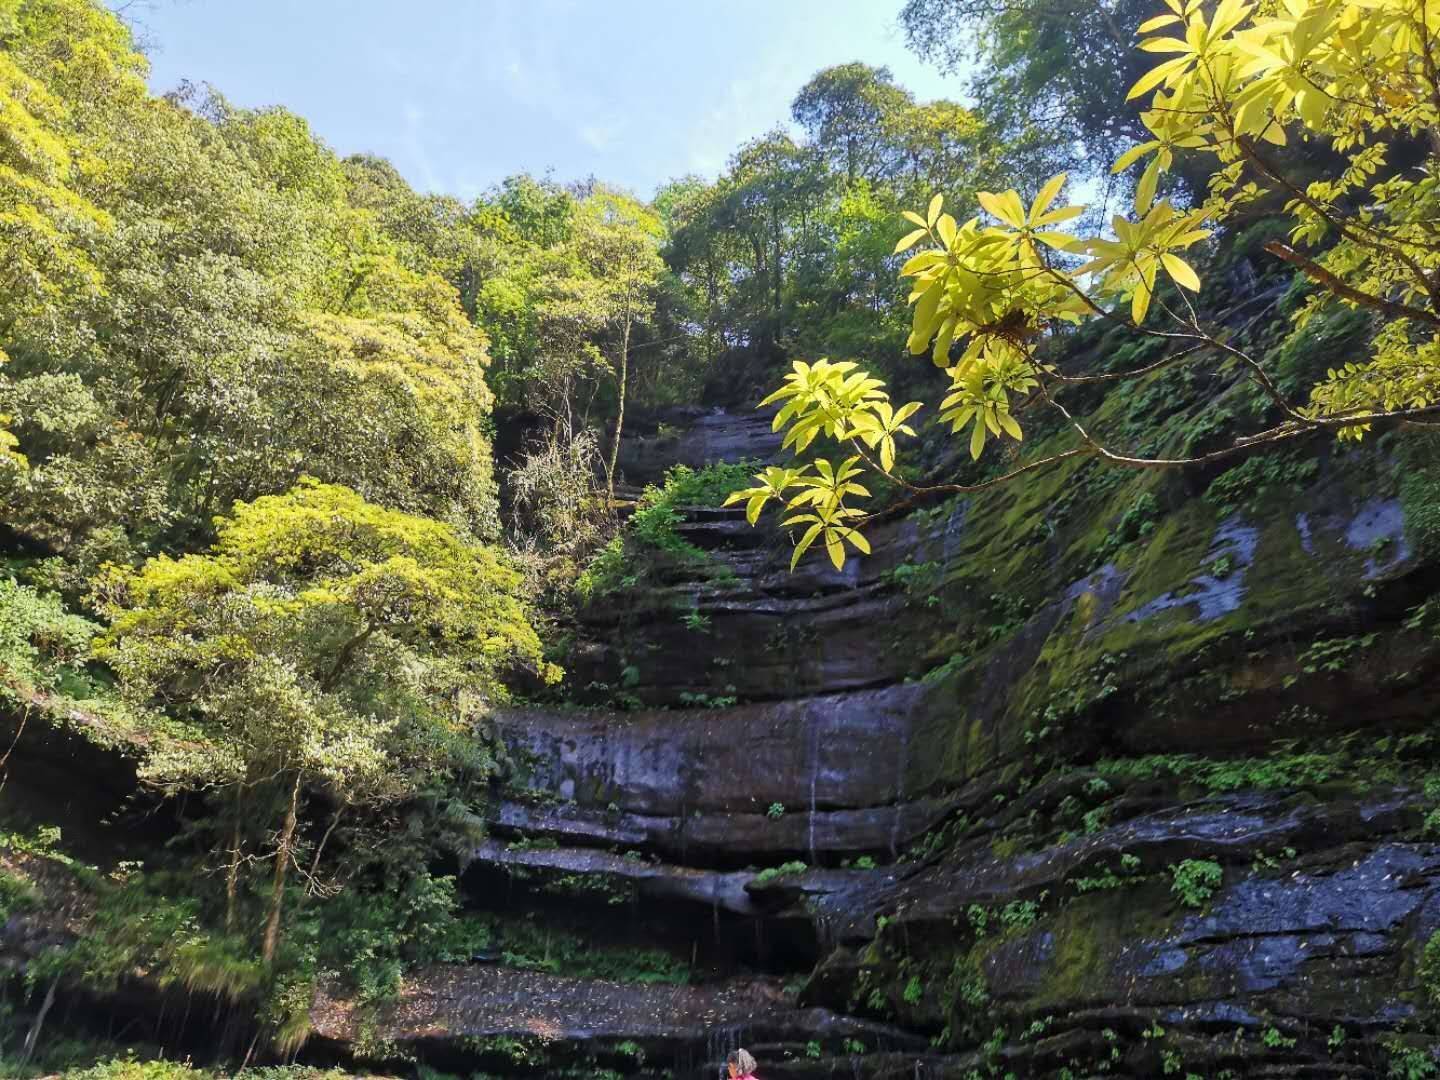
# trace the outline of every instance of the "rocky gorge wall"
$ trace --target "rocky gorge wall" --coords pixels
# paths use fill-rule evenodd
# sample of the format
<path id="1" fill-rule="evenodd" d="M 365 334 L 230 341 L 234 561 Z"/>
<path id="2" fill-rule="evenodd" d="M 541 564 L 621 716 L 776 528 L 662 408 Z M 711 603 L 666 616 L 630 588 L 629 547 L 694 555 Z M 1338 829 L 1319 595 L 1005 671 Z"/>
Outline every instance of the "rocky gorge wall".
<path id="1" fill-rule="evenodd" d="M 1440 904 L 1440 753 L 1433 727 L 1440 642 L 1440 457 L 1431 436 L 1405 432 L 1351 447 L 1315 442 L 1203 472 L 1123 472 L 1081 458 L 979 496 L 905 504 L 870 527 L 874 554 L 836 570 L 817 558 L 790 572 L 788 539 L 713 505 L 681 508 L 682 555 L 627 548 L 624 580 L 591 596 L 561 628 L 565 689 L 501 711 L 490 726 L 505 759 L 489 805 L 488 834 L 464 858 L 460 883 L 469 906 L 495 921 L 495 945 L 470 961 L 422 971 L 375 1017 L 327 995 L 314 1005 L 308 1060 L 491 1076 L 716 1077 L 726 1050 L 745 1044 L 767 1077 L 1424 1077 L 1437 1072 Z M 776 459 L 780 448 L 765 415 L 694 409 L 634 421 L 621 461 L 630 490 L 661 481 L 670 466 Z M 1206 410 L 1250 410 L 1243 384 L 1164 371 L 1097 405 L 1094 423 L 1189 444 L 1213 437 Z M 121 805 L 134 782 L 128 762 L 58 734 L 34 743 L 33 771 L 3 797 Z M 133 988 L 111 1011 L 176 1016 L 178 1002 Z M 917 451 L 931 473 L 952 467 L 940 441 Z M 5 953 L 30 949 L 23 924 L 12 919 Z M 67 789 L 65 776 L 95 773 L 94 792 Z"/>
<path id="2" fill-rule="evenodd" d="M 558 896 L 601 934 L 624 922 L 699 958 L 688 993 L 759 993 L 760 1008 L 704 1007 L 712 1022 L 680 1035 L 640 1025 L 627 1033 L 649 1046 L 649 1066 L 714 1076 L 724 1044 L 743 1038 L 773 1076 L 1427 1076 L 1435 1027 L 1423 950 L 1440 923 L 1431 719 L 1437 644 L 1424 602 L 1437 584 L 1424 498 L 1432 458 L 1385 442 L 1350 454 L 1322 445 L 1203 477 L 1107 474 L 1084 462 L 985 496 L 923 507 L 873 530 L 874 556 L 834 571 L 815 560 L 790 574 L 784 537 L 747 527 L 738 513 L 695 508 L 679 531 L 708 555 L 705 567 L 661 565 L 583 611 L 567 663 L 577 684 L 616 690 L 624 708 L 520 707 L 498 719 L 512 770 L 494 805 L 493 834 L 466 871 L 474 895 Z M 643 436 L 629 447 L 627 477 L 652 482 L 666 461 L 766 459 L 775 441 L 754 417 L 700 415 L 661 452 Z M 442 1029 L 499 1034 L 451 1001 L 425 1014 Z M 584 1007 L 558 1020 L 552 1050 L 586 1044 Z M 699 1006 L 676 999 L 660 1011 L 682 1027 Z M 596 1038 L 627 1036 L 623 1022 Z"/>

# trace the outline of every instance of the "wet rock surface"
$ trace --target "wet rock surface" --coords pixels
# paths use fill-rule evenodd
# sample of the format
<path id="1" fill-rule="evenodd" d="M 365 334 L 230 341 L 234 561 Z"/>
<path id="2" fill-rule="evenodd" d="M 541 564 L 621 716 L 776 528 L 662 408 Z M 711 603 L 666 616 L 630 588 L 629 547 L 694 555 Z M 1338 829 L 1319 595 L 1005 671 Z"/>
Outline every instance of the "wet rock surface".
<path id="1" fill-rule="evenodd" d="M 504 937 L 487 961 L 433 969 L 408 983 L 403 1001 L 375 1016 L 334 997 L 317 1004 L 315 1054 L 350 1061 L 387 1051 L 447 1072 L 542 1076 L 607 1069 L 625 1076 L 715 1077 L 726 1050 L 745 1044 L 768 1077 L 1391 1077 L 1432 1060 L 1437 1008 L 1421 959 L 1440 922 L 1440 755 L 1428 740 L 1440 693 L 1440 646 L 1416 609 L 1440 584 L 1381 456 L 1323 464 L 1295 497 L 1262 508 L 1242 498 L 1224 506 L 1184 480 L 1149 501 L 1077 469 L 992 498 L 919 504 L 872 527 L 873 556 L 836 570 L 817 559 L 791 574 L 787 539 L 728 510 L 691 508 L 680 531 L 704 562 L 657 562 L 636 585 L 579 611 L 567 667 L 577 701 L 504 709 L 489 720 L 507 759 L 489 804 L 489 837 L 466 852 L 460 881 L 469 904 L 525 920 L 528 930 L 580 926 L 596 948 L 643 942 L 689 968 L 688 986 L 571 978 L 504 960 Z M 668 466 L 777 457 L 767 417 L 694 410 L 638 422 L 620 457 L 630 487 L 659 482 Z"/>
<path id="2" fill-rule="evenodd" d="M 317 1036 L 335 1045 L 356 1041 L 362 1023 L 400 1054 L 419 1054 L 430 1062 L 523 1061 L 529 1054 L 552 1063 L 592 1056 L 633 1065 L 651 1057 L 681 1063 L 688 1075 L 710 1075 L 723 1066 L 725 1052 L 742 1043 L 804 1054 L 807 1044 L 840 1046 L 866 1039 L 871 1046 L 921 1051 L 925 1040 L 883 1025 L 792 1004 L 778 980 L 744 979 L 704 987 L 619 984 L 600 980 L 581 980 L 511 969 L 474 967 L 436 969 L 409 980 L 403 998 L 374 1017 L 359 1017 L 349 1003 L 322 998 L 313 1014 Z"/>
<path id="3" fill-rule="evenodd" d="M 643 587 L 582 613 L 581 638 L 568 662 L 580 682 L 612 683 L 632 668 L 632 708 L 508 709 L 494 721 L 512 761 L 492 808 L 493 839 L 473 850 L 471 876 L 482 893 L 504 879 L 550 895 L 585 882 L 682 938 L 728 940 L 732 961 L 786 973 L 792 995 L 738 1005 L 726 981 L 635 997 L 670 1018 L 660 1022 L 613 1014 L 601 988 L 563 987 L 562 1045 L 644 1038 L 679 1076 L 710 1076 L 724 1038 L 743 1039 L 774 1077 L 1178 1076 L 1385 1076 L 1408 1049 L 1425 1055 L 1432 1026 L 1418 958 L 1440 922 L 1440 850 L 1427 833 L 1423 766 L 1346 776 L 1334 764 L 1373 740 L 1387 749 L 1422 736 L 1440 655 L 1407 619 L 1434 580 L 1406 533 L 1404 507 L 1371 483 L 1324 469 L 1297 512 L 1226 509 L 1183 500 L 1155 533 L 1080 555 L 1044 523 L 1063 483 L 1028 506 L 982 510 L 963 498 L 877 523 L 873 557 L 834 570 L 818 560 L 790 574 L 784 537 L 750 529 L 735 511 L 693 509 L 681 530 L 708 558 L 707 567 L 664 567 Z M 633 481 L 655 482 L 668 464 L 775 457 L 767 423 L 708 412 L 648 432 L 621 456 Z M 1287 759 L 1318 735 L 1324 768 L 1196 780 L 1184 762 Z M 414 1016 L 452 1015 L 464 982 L 498 975 L 457 972 Z M 494 988 L 476 992 L 466 1022 L 492 1033 L 504 1008 Z M 397 1019 L 396 1033 L 424 1042 L 425 1021 Z M 1147 762 L 1152 769 L 1096 769 L 1097 760 Z"/>

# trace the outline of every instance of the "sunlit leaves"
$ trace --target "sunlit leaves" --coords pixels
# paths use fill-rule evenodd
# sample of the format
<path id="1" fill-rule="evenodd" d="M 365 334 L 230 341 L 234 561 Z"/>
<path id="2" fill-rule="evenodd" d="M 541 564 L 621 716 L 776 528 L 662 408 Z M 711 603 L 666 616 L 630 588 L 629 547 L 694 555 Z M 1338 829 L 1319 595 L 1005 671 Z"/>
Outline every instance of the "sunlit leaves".
<path id="1" fill-rule="evenodd" d="M 1433 60 L 1440 47 L 1440 14 L 1429 0 L 1287 0 L 1259 7 L 1236 0 L 1222 0 L 1208 21 L 1198 4 L 1167 2 L 1172 12 L 1142 23 L 1140 49 L 1170 58 L 1148 71 L 1129 92 L 1132 99 L 1155 91 L 1152 106 L 1141 117 L 1155 138 L 1132 148 L 1115 163 L 1118 172 L 1151 154 L 1137 187 L 1136 212 L 1147 216 L 1161 176 L 1172 166 L 1175 147 L 1204 151 L 1217 156 L 1208 209 L 1218 220 L 1271 189 L 1284 194 L 1293 221 L 1292 244 L 1335 242 L 1322 259 L 1321 283 L 1344 282 L 1346 303 L 1367 303 L 1381 311 L 1389 299 L 1434 312 L 1440 259 L 1431 227 L 1438 207 L 1432 194 L 1433 168 L 1380 180 L 1390 140 L 1428 138 L 1440 119 L 1440 80 Z M 1370 357 L 1331 371 L 1313 393 L 1312 415 L 1345 416 L 1370 409 L 1421 408 L 1436 400 L 1426 360 L 1437 335 L 1411 320 L 1390 321 L 1372 344 Z M 1128 263 L 1133 316 L 1143 318 L 1153 292 L 1152 255 L 1179 286 L 1195 291 L 1200 279 L 1176 253 L 1193 224 L 1148 247 L 1118 228 L 1116 242 L 1091 245 L 1094 255 Z M 1286 146 L 1294 135 L 1325 140 L 1330 152 L 1344 155 L 1342 165 L 1307 183 L 1281 179 L 1282 167 L 1266 159 L 1267 145 Z M 1366 424 L 1343 427 L 1345 435 L 1358 438 Z"/>
<path id="2" fill-rule="evenodd" d="M 756 524 L 760 513 L 771 499 L 783 500 L 787 491 L 797 485 L 799 477 L 805 473 L 803 469 L 785 468 L 771 465 L 755 477 L 759 482 L 757 486 L 731 493 L 724 501 L 725 506 L 745 502 L 747 520 L 752 525 Z"/>
<path id="3" fill-rule="evenodd" d="M 1171 336 L 1209 341 L 1188 296 L 1202 290 L 1191 249 L 1218 230 L 1239 228 L 1241 209 L 1277 192 L 1293 222 L 1292 243 L 1328 246 L 1313 262 L 1291 250 L 1280 252 L 1320 288 L 1295 315 L 1298 327 L 1333 303 L 1367 306 L 1388 316 L 1365 356 L 1329 371 L 1303 410 L 1284 404 L 1292 421 L 1330 422 L 1348 439 L 1363 436 L 1376 412 L 1428 409 L 1440 398 L 1440 290 L 1440 253 L 1434 223 L 1440 216 L 1440 184 L 1433 153 L 1421 169 L 1395 169 L 1386 154 L 1397 138 L 1408 146 L 1431 145 L 1440 117 L 1440 13 L 1432 0 L 1217 0 L 1165 0 L 1166 11 L 1140 23 L 1138 49 L 1159 61 L 1130 88 L 1129 99 L 1150 97 L 1140 119 L 1151 136 L 1124 151 L 1112 165 L 1117 174 L 1144 164 L 1135 180 L 1133 214 L 1116 215 L 1099 235 L 1078 238 L 1062 227 L 1084 208 L 1056 205 L 1067 179 L 1063 173 L 1048 179 L 1028 202 L 1017 189 L 976 192 L 980 216 L 962 221 L 946 212 L 938 194 L 923 212 L 905 211 L 910 226 L 894 249 L 909 255 L 899 273 L 911 283 L 909 352 L 928 356 L 951 378 L 937 418 L 979 458 L 994 439 L 1021 440 L 1020 412 L 1047 403 L 1065 381 L 1035 359 L 1035 343 L 1059 324 L 1101 315 L 1148 332 L 1157 308 L 1179 328 Z M 775 423 L 790 426 L 784 444 L 802 451 L 821 435 L 877 450 L 885 473 L 895 469 L 894 435 L 912 433 L 905 422 L 919 403 L 895 410 L 862 371 L 824 362 L 818 371 L 800 364 L 771 402 L 786 402 Z M 1321 139 L 1342 164 L 1317 177 L 1290 179 L 1267 152 L 1295 137 Z M 1182 210 L 1166 194 L 1166 178 L 1181 153 L 1214 158 L 1208 198 Z M 842 550 L 851 518 L 841 497 L 828 517 L 817 508 L 788 521 L 804 527 L 799 553 L 821 540 Z"/>
<path id="4" fill-rule="evenodd" d="M 956 433 L 970 427 L 969 447 L 972 458 L 979 458 L 988 439 L 1003 434 L 1020 441 L 1023 431 L 1011 412 L 1012 396 L 1021 396 L 1038 385 L 1030 364 L 1014 349 L 998 344 L 991 344 L 982 354 L 952 369 L 952 385 L 940 408 L 939 418 Z"/>
<path id="5" fill-rule="evenodd" d="M 886 472 L 893 470 L 896 452 L 895 436 L 900 434 L 913 436 L 917 433 L 905 421 L 922 407 L 919 402 L 911 402 L 896 410 L 886 401 L 878 401 L 868 408 L 856 412 L 853 417 L 853 426 L 847 437 L 860 439 L 869 447 L 879 449 L 881 465 Z"/>
<path id="6" fill-rule="evenodd" d="M 834 363 L 822 358 L 812 363 L 796 361 L 781 387 L 764 400 L 762 406 L 781 405 L 773 420 L 773 430 L 787 429 L 782 445 L 802 451 L 818 438 L 845 445 L 861 445 L 878 451 L 882 468 L 888 472 L 895 465 L 897 437 L 916 435 L 908 421 L 922 406 L 913 402 L 896 409 L 889 401 L 882 384 L 851 362 Z M 756 476 L 757 485 L 729 495 L 725 505 L 745 503 L 747 519 L 753 524 L 771 499 L 785 503 L 787 515 L 781 524 L 799 530 L 792 566 L 816 542 L 820 542 L 838 569 L 843 563 L 846 544 L 868 554 L 869 544 L 853 523 L 862 516 L 852 500 L 870 497 L 870 490 L 856 479 L 864 472 L 859 454 L 834 463 L 822 457 L 801 468 L 769 467 Z"/>

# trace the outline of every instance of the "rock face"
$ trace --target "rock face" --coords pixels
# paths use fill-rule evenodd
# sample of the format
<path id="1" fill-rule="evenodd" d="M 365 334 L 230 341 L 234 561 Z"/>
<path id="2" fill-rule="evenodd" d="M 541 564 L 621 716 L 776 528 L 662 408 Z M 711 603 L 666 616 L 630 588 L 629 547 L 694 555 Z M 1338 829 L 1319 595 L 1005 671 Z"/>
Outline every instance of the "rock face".
<path id="1" fill-rule="evenodd" d="M 686 1063 L 691 1069 L 740 1045 L 841 1045 L 868 1040 L 870 1045 L 923 1052 L 926 1040 L 880 1024 L 836 1015 L 822 1008 L 794 1007 L 776 980 L 741 979 L 710 986 L 630 986 L 598 980 L 581 980 L 498 968 L 448 969 L 429 971 L 410 980 L 404 998 L 371 1021 L 373 1034 L 400 1050 L 436 1063 L 472 1068 L 477 1061 L 493 1068 L 522 1068 L 534 1062 L 599 1061 L 633 1069 L 649 1060 Z M 346 1003 L 322 999 L 313 1013 L 318 1038 L 341 1047 L 359 1038 L 360 1022 Z"/>
<path id="2" fill-rule="evenodd" d="M 919 507 L 872 528 L 873 558 L 789 572 L 785 537 L 748 527 L 735 512 L 695 509 L 680 531 L 708 555 L 706 566 L 656 564 L 629 589 L 584 610 L 568 667 L 576 684 L 629 689 L 629 708 L 517 709 L 496 719 L 514 767 L 494 806 L 494 839 L 476 850 L 470 872 L 477 894 L 506 877 L 584 905 L 590 887 L 682 938 L 766 939 L 772 948 L 729 948 L 728 961 L 804 979 L 745 1035 L 772 1076 L 1426 1076 L 1435 1024 L 1422 952 L 1440 923 L 1440 850 L 1429 829 L 1436 636 L 1420 606 L 1440 579 L 1396 464 L 1374 451 L 1343 457 L 1320 454 L 1288 490 L 1261 499 L 1244 474 L 1110 480 L 1086 462 L 981 497 Z M 630 479 L 654 482 L 667 463 L 771 458 L 777 449 L 764 423 L 710 413 L 626 447 Z M 649 1055 L 688 1076 L 714 1075 L 719 1048 L 703 1043 L 676 995 Z M 832 1025 L 867 1020 L 870 1036 L 806 1028 L 818 1008 Z M 556 1053 L 585 1021 L 576 1004 Z"/>
<path id="3" fill-rule="evenodd" d="M 374 1016 L 327 997 L 314 1010 L 313 1058 L 410 1060 L 451 1073 L 713 1077 L 737 1044 L 757 1054 L 766 1080 L 831 1077 L 1422 1077 L 1436 1074 L 1440 1012 L 1440 813 L 1440 745 L 1433 730 L 1440 662 L 1440 459 L 1424 441 L 1402 454 L 1387 443 L 1343 454 L 1319 446 L 1205 475 L 1111 473 L 1082 458 L 973 498 L 913 503 L 871 525 L 872 557 L 789 570 L 789 541 L 771 528 L 751 529 L 737 511 L 692 507 L 679 527 L 687 558 L 636 551 L 627 585 L 578 611 L 565 664 L 573 699 L 505 710 L 491 721 L 508 763 L 493 793 L 489 838 L 470 850 L 461 881 L 469 903 L 504 920 L 494 952 L 410 979 L 402 1001 Z M 658 482 L 669 465 L 775 458 L 779 445 L 765 418 L 695 410 L 636 425 L 621 457 L 629 487 Z M 550 934 L 581 939 L 584 950 L 661 954 L 670 967 L 629 971 L 626 983 L 578 976 L 549 954 Z M 1099 419 L 1121 429 L 1152 409 L 1189 439 L 1197 421 L 1163 374 Z M 57 734 L 36 767 L 59 770 L 75 748 Z M 119 759 L 92 764 L 122 794 L 129 782 Z M 52 772 L 36 772 L 27 792 L 52 785 Z"/>

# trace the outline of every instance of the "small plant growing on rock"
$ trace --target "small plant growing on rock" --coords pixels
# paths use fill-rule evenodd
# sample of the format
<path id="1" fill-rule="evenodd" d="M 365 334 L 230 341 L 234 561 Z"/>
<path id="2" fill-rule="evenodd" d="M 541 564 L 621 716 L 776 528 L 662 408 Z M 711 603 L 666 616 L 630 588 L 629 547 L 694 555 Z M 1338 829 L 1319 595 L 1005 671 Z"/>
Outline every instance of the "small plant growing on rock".
<path id="1" fill-rule="evenodd" d="M 1431 1008 L 1440 1009 L 1440 931 L 1435 931 L 1427 941 L 1423 949 L 1418 969 L 1419 986 Z"/>
<path id="2" fill-rule="evenodd" d="M 774 802 L 767 808 L 766 815 L 771 821 L 778 821 L 786 814 L 786 808 L 782 803 Z"/>
<path id="3" fill-rule="evenodd" d="M 1297 1040 L 1292 1037 L 1285 1037 L 1274 1025 L 1266 1028 L 1262 1035 L 1262 1044 L 1270 1049 L 1292 1049 L 1296 1044 Z"/>
<path id="4" fill-rule="evenodd" d="M 918 1005 L 923 997 L 923 986 L 918 975 L 910 978 L 905 987 L 902 995 L 905 1002 L 911 1005 Z"/>
<path id="5" fill-rule="evenodd" d="M 767 868 L 756 875 L 750 884 L 758 888 L 762 888 L 772 884 L 781 877 L 796 874 L 805 873 L 808 869 L 807 863 L 799 861 L 791 861 L 776 867 Z"/>
<path id="6" fill-rule="evenodd" d="M 1223 879 L 1222 866 L 1211 860 L 1188 859 L 1171 866 L 1172 878 L 1171 890 L 1184 906 L 1199 909 L 1219 887 Z"/>

